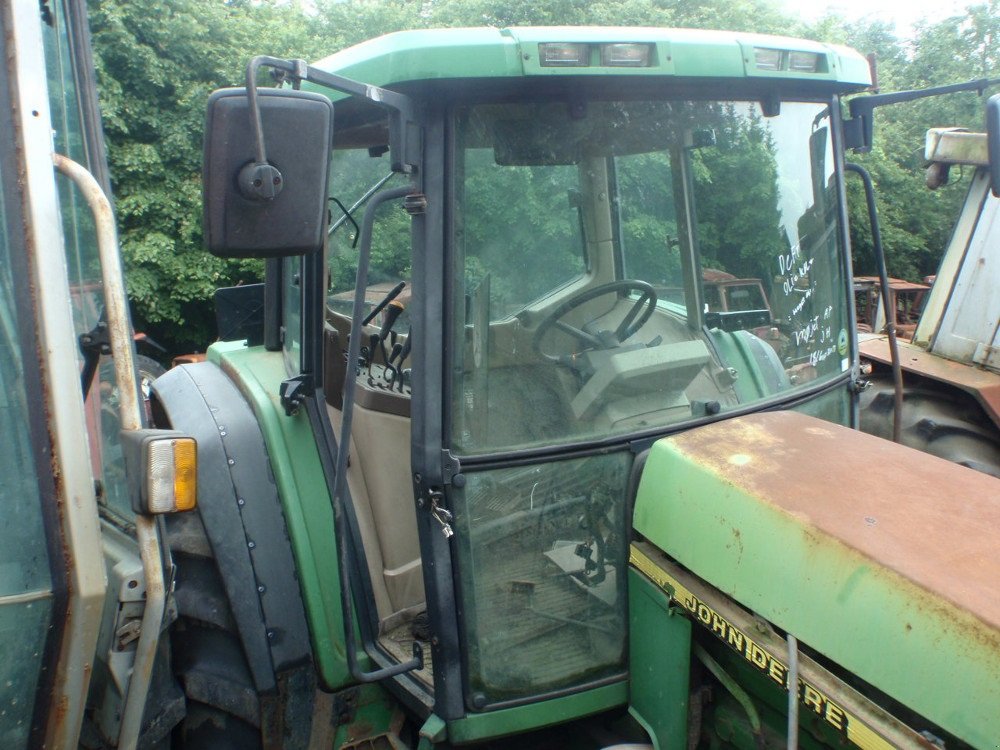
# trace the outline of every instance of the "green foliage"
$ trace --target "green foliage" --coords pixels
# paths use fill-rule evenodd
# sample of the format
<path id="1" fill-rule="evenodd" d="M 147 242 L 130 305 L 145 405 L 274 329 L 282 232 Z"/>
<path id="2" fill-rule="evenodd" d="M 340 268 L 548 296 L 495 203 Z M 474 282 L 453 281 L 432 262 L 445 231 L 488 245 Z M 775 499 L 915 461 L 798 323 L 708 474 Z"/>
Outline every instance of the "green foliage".
<path id="1" fill-rule="evenodd" d="M 320 0 L 317 31 L 330 43 L 325 55 L 338 49 L 382 34 L 406 29 L 474 26 L 581 25 L 638 26 L 664 26 L 743 30 L 771 33 L 787 32 L 788 22 L 773 0 L 699 0 L 682 4 L 668 0 L 552 0 L 548 2 L 533 0 L 429 0 L 421 3 L 402 0 Z"/>
<path id="2" fill-rule="evenodd" d="M 128 286 L 136 327 L 151 331 L 177 351 L 205 348 L 215 336 L 211 301 L 215 288 L 258 281 L 263 267 L 257 262 L 226 262 L 202 251 L 200 174 L 205 103 L 211 90 L 240 82 L 246 61 L 254 54 L 318 55 L 308 32 L 308 19 L 301 12 L 269 2 L 210 2 L 190 0 L 150 3 L 133 0 L 100 0 L 91 4 L 91 23 L 102 106 Z"/>
<path id="3" fill-rule="evenodd" d="M 279 0 L 91 0 L 91 25 L 128 282 L 136 325 L 163 339 L 176 351 L 204 348 L 214 336 L 211 297 L 216 287 L 258 281 L 261 264 L 216 260 L 202 250 L 200 176 L 204 104 L 211 89 L 240 83 L 247 60 L 255 53 L 317 59 L 365 39 L 400 29 L 481 25 L 647 25 L 712 28 L 797 34 L 878 52 L 882 91 L 923 87 L 1000 74 L 1000 0 L 988 0 L 951 19 L 919 27 L 912 44 L 901 43 L 890 26 L 880 23 L 850 24 L 832 15 L 810 26 L 786 17 L 774 0 L 551 0 L 320 0 L 314 6 Z M 883 233 L 891 274 L 913 279 L 934 272 L 968 184 L 955 169 L 951 186 L 929 192 L 922 181 L 923 134 L 928 127 L 953 125 L 982 129 L 982 100 L 970 93 L 881 109 L 876 116 L 876 146 L 871 154 L 849 157 L 868 166 L 877 184 Z M 699 227 L 706 240 L 723 247 L 738 237 L 760 236 L 762 252 L 785 239 L 773 237 L 775 196 L 762 196 L 733 208 L 725 224 Z M 872 273 L 874 266 L 863 197 L 854 179 L 849 179 L 849 210 L 857 273 Z M 654 253 L 657 230 L 640 211 L 625 220 L 633 240 Z M 549 240 L 573 230 L 561 195 L 559 223 L 528 228 Z M 717 149 L 710 174 L 746 173 L 746 160 L 727 165 L 725 149 Z M 396 256 L 377 259 L 385 267 L 406 262 Z M 773 169 L 761 158 L 757 169 Z M 397 222 L 405 235 L 405 216 Z"/>

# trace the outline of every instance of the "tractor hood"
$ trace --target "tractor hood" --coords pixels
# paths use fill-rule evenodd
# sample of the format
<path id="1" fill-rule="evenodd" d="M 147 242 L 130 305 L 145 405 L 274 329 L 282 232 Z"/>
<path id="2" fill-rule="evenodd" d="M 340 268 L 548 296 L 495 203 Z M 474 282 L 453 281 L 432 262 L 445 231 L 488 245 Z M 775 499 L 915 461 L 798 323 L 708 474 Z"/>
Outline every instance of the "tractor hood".
<path id="1" fill-rule="evenodd" d="M 635 530 L 683 567 L 845 669 L 973 746 L 991 747 L 1000 733 L 1000 562 L 996 554 L 1000 523 L 1000 481 L 977 472 L 855 431 L 792 412 L 770 412 L 728 420 L 657 442 L 651 449 L 639 487 L 634 516 Z"/>

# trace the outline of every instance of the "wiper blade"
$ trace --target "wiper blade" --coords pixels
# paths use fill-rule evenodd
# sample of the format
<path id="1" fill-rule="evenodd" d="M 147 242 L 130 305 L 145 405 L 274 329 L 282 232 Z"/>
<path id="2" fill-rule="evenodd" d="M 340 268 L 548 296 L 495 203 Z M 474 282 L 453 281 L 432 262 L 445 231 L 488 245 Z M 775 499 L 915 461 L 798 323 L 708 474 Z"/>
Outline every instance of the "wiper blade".
<path id="1" fill-rule="evenodd" d="M 338 220 L 331 225 L 328 231 L 328 235 L 332 235 L 337 229 L 349 220 L 356 226 L 352 216 L 353 212 L 363 205 L 377 192 L 394 176 L 395 172 L 390 172 L 379 180 L 362 195 Z"/>

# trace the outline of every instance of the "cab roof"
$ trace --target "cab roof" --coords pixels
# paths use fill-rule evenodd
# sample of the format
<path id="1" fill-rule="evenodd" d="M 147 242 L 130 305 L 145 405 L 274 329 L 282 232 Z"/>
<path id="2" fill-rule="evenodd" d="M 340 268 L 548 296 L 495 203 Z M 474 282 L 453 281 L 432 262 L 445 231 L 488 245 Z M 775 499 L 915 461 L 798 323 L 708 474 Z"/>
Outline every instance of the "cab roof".
<path id="1" fill-rule="evenodd" d="M 754 79 L 762 83 L 767 79 L 785 79 L 801 85 L 809 81 L 822 82 L 822 89 L 849 92 L 867 87 L 871 84 L 868 62 L 852 48 L 787 37 L 738 32 L 635 27 L 518 27 L 514 28 L 462 28 L 404 31 L 378 37 L 338 52 L 315 63 L 318 68 L 384 88 L 407 82 L 455 79 L 560 76 L 665 76 L 684 78 Z M 540 45 L 555 43 L 584 44 L 590 52 L 586 64 L 571 66 L 543 66 L 540 61 Z M 600 52 L 602 44 L 648 44 L 648 64 L 640 67 L 621 67 L 604 64 Z M 815 61 L 815 70 L 802 69 L 801 60 Z"/>

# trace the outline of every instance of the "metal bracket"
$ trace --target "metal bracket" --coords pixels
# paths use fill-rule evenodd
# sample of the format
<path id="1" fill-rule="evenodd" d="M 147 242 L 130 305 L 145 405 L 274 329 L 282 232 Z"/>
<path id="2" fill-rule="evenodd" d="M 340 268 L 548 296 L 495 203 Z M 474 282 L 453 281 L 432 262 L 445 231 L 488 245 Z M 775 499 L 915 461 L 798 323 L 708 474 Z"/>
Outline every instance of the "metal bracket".
<path id="1" fill-rule="evenodd" d="M 875 108 L 879 107 L 938 95 L 969 91 L 974 91 L 982 95 L 986 88 L 1000 83 L 1000 78 L 979 79 L 961 83 L 916 90 L 912 90 L 856 97 L 849 102 L 850 119 L 842 120 L 842 132 L 844 147 L 860 153 L 871 151 L 873 139 L 873 121 Z"/>
<path id="2" fill-rule="evenodd" d="M 295 416 L 312 388 L 312 375 L 303 374 L 286 380 L 280 384 L 279 393 L 281 404 L 287 416 Z"/>
<path id="3" fill-rule="evenodd" d="M 81 352 L 85 355 L 95 353 L 98 355 L 111 355 L 111 347 L 109 329 L 107 323 L 102 320 L 97 323 L 91 331 L 79 335 L 78 339 Z"/>
<path id="4" fill-rule="evenodd" d="M 415 114 L 415 105 L 409 97 L 392 90 L 366 84 L 310 66 L 302 60 L 286 60 L 269 56 L 256 56 L 248 64 L 246 74 L 246 85 L 250 108 L 251 125 L 255 134 L 257 165 L 266 165 L 266 150 L 263 138 L 263 130 L 257 103 L 256 80 L 258 68 L 265 66 L 284 73 L 284 79 L 292 81 L 296 86 L 304 80 L 337 91 L 364 98 L 389 111 L 389 132 L 390 162 L 393 171 L 405 174 L 417 173 L 422 145 L 421 129 Z"/>
<path id="5" fill-rule="evenodd" d="M 424 214 L 426 211 L 428 203 L 426 196 L 422 193 L 412 193 L 404 198 L 403 206 L 405 211 L 412 216 Z"/>
<path id="6" fill-rule="evenodd" d="M 96 372 L 101 355 L 112 355 L 109 326 L 103 318 L 88 332 L 80 334 L 78 338 L 78 345 L 84 359 L 84 364 L 81 374 L 81 381 L 82 391 L 85 399 Z"/>

